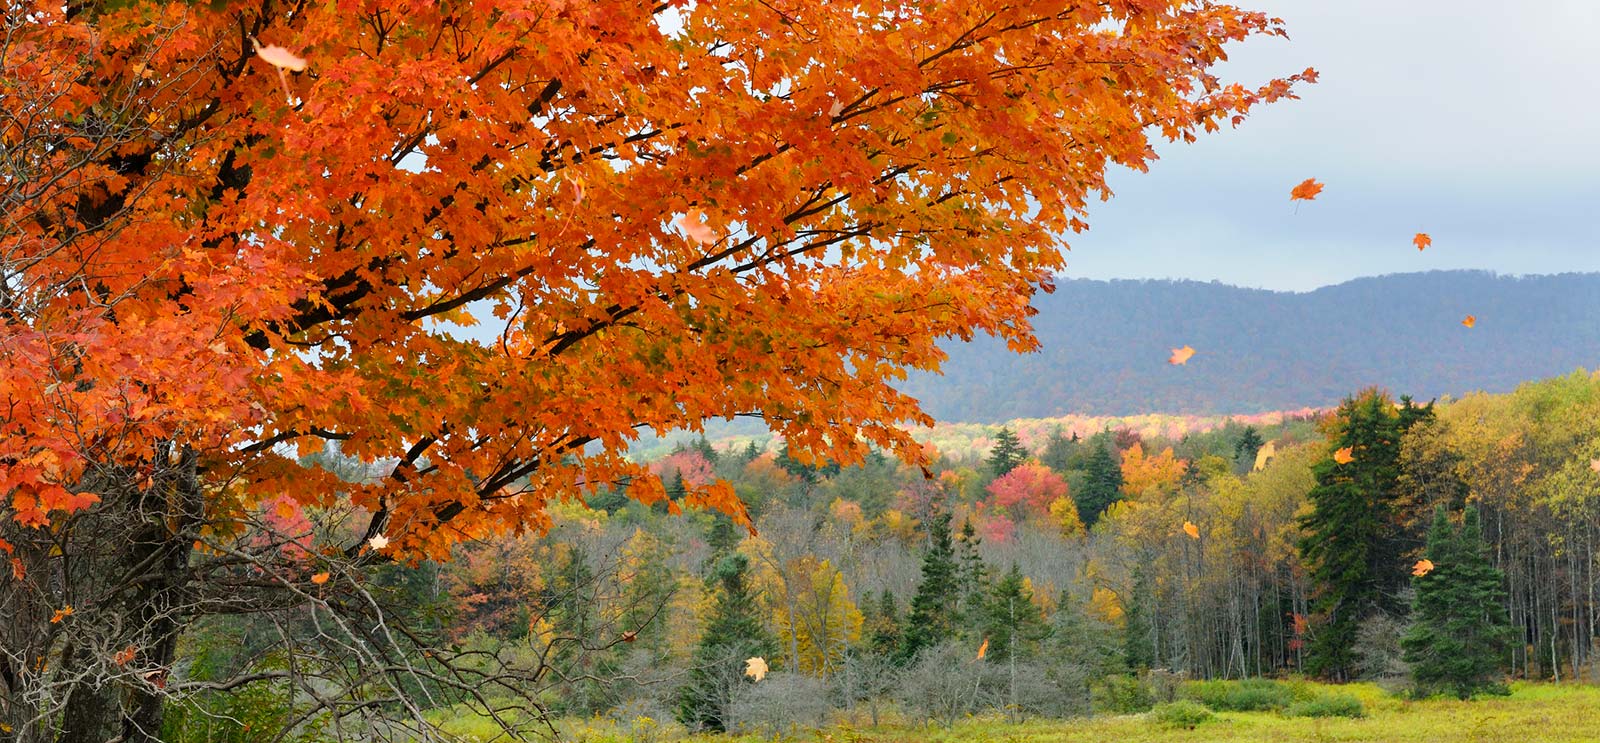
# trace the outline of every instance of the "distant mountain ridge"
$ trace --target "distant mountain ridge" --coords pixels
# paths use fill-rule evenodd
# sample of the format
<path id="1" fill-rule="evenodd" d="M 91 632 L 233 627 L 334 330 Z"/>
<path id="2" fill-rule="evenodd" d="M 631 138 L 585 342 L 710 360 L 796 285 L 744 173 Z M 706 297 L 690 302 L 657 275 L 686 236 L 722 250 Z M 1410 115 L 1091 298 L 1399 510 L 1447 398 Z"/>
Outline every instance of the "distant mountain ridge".
<path id="1" fill-rule="evenodd" d="M 942 376 L 915 372 L 902 385 L 938 420 L 980 422 L 1071 414 L 1126 415 L 1145 413 L 1238 414 L 1333 405 L 1354 389 L 1375 385 L 1423 399 L 1480 390 L 1504 392 L 1525 381 L 1600 366 L 1600 273 L 1513 277 L 1478 271 L 1437 271 L 1363 278 L 1302 293 L 1242 288 L 1214 282 L 1143 280 L 1060 280 L 1055 294 L 1036 297 L 1035 327 L 1043 346 L 1039 353 L 1018 356 L 991 338 L 945 345 L 950 355 Z M 1169 350 L 1188 344 L 1198 351 L 1185 367 L 1168 365 Z M 1478 318 L 1474 329 L 1460 325 L 1468 313 Z"/>

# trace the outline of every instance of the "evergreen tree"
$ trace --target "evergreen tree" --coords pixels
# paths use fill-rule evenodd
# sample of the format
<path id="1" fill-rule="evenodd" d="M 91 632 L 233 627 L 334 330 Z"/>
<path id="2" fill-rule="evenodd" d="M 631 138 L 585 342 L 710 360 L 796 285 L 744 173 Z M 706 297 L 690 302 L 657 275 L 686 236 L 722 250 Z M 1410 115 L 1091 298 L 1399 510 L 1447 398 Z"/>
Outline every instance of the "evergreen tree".
<path id="1" fill-rule="evenodd" d="M 961 600 L 959 611 L 964 626 L 976 630 L 983 620 L 983 615 L 988 595 L 989 578 L 986 564 L 978 550 L 981 539 L 977 536 L 971 520 L 967 519 L 963 524 L 958 540 L 958 581 Z"/>
<path id="2" fill-rule="evenodd" d="M 1404 558 L 1410 547 L 1397 505 L 1400 439 L 1411 425 L 1431 415 L 1431 406 L 1417 407 L 1406 397 L 1398 410 L 1387 395 L 1373 389 L 1345 400 L 1335 415 L 1331 454 L 1313 467 L 1316 484 L 1308 495 L 1313 511 L 1299 522 L 1305 534 L 1298 546 L 1310 572 L 1316 593 L 1313 605 L 1320 623 L 1309 648 L 1305 667 L 1310 673 L 1341 681 L 1352 678 L 1356 658 L 1353 649 L 1361 623 L 1378 612 L 1398 616 L 1405 608 L 1398 596 L 1409 579 Z M 1348 448 L 1352 460 L 1343 464 L 1335 460 L 1335 453 Z"/>
<path id="3" fill-rule="evenodd" d="M 870 608 L 870 615 L 865 619 L 864 634 L 873 652 L 881 656 L 892 656 L 899 646 L 901 641 L 900 623 L 894 595 L 887 588 L 882 591 L 875 607 L 870 600 L 863 603 Z"/>
<path id="4" fill-rule="evenodd" d="M 1013 562 L 1010 569 L 993 587 L 984 611 L 983 634 L 989 642 L 987 657 L 997 661 L 1008 659 L 1014 651 L 1020 658 L 1031 658 L 1038 654 L 1040 642 L 1048 636 L 1049 628 L 1039 607 L 1033 603 L 1033 596 L 1026 584 L 1017 564 Z"/>
<path id="5" fill-rule="evenodd" d="M 777 642 L 760 621 L 756 598 L 745 583 L 749 560 L 744 556 L 736 553 L 727 555 L 717 564 L 713 578 L 720 588 L 712 618 L 705 628 L 694 652 L 687 682 L 678 689 L 676 715 L 679 722 L 694 729 L 725 731 L 730 700 L 737 686 L 749 682 L 744 675 L 745 660 L 752 657 L 770 658 L 777 652 Z"/>
<path id="6" fill-rule="evenodd" d="M 958 572 L 950 529 L 950 514 L 936 511 L 930 518 L 928 526 L 928 548 L 922 563 L 920 582 L 911 603 L 898 655 L 901 661 L 910 661 L 920 652 L 955 636 L 958 606 L 960 599 Z"/>
<path id="7" fill-rule="evenodd" d="M 1424 555 L 1434 565 L 1432 570 L 1413 579 L 1416 591 L 1411 624 L 1401 642 L 1417 690 L 1424 694 L 1447 690 L 1463 700 L 1483 691 L 1504 692 L 1502 680 L 1512 633 L 1505 607 L 1504 576 L 1492 564 L 1483 540 L 1477 508 L 1467 507 L 1459 533 L 1452 531 L 1444 506 L 1437 507 Z"/>
<path id="8" fill-rule="evenodd" d="M 752 439 L 747 445 L 741 456 L 742 462 L 746 464 L 758 458 L 761 454 L 761 450 L 757 447 L 756 443 Z"/>
<path id="9" fill-rule="evenodd" d="M 1091 441 L 1092 451 L 1086 464 L 1084 485 L 1072 494 L 1078 506 L 1080 518 L 1086 530 L 1092 528 L 1106 509 L 1121 497 L 1120 489 L 1123 483 L 1121 468 L 1117 454 L 1109 436 L 1097 436 L 1098 443 Z"/>
<path id="10" fill-rule="evenodd" d="M 718 512 L 713 512 L 711 516 L 711 522 L 707 535 L 707 542 L 711 552 L 708 558 L 708 562 L 715 563 L 723 556 L 736 550 L 743 537 L 741 530 L 728 515 Z"/>
<path id="11" fill-rule="evenodd" d="M 1236 471 L 1247 472 L 1253 468 L 1256 456 L 1265 443 L 1257 430 L 1254 426 L 1247 426 L 1235 443 L 1233 457 Z"/>
<path id="12" fill-rule="evenodd" d="M 1028 458 L 1028 452 L 1021 444 L 1015 433 L 1004 426 L 996 435 L 994 445 L 991 449 L 987 461 L 987 465 L 993 478 L 998 478 L 1004 476 Z"/>
<path id="13" fill-rule="evenodd" d="M 719 460 L 720 455 L 702 433 L 694 442 L 693 448 L 701 454 L 709 464 L 715 465 Z"/>
<path id="14" fill-rule="evenodd" d="M 1058 426 L 1050 435 L 1040 456 L 1040 462 L 1059 473 L 1065 473 L 1071 468 L 1071 464 L 1077 452 L 1079 439 L 1075 433 L 1069 438 L 1063 435 L 1061 430 Z"/>
<path id="15" fill-rule="evenodd" d="M 1147 605 L 1153 596 L 1153 588 L 1143 561 L 1134 565 L 1132 594 L 1124 603 L 1123 657 L 1129 670 L 1136 671 L 1147 670 L 1155 665 L 1156 660 L 1152 629 L 1146 616 Z"/>
<path id="16" fill-rule="evenodd" d="M 830 461 L 820 466 L 802 463 L 791 455 L 789 444 L 785 441 L 776 458 L 776 463 L 789 474 L 809 484 L 814 484 L 825 478 L 839 474 L 840 468 L 838 464 Z"/>

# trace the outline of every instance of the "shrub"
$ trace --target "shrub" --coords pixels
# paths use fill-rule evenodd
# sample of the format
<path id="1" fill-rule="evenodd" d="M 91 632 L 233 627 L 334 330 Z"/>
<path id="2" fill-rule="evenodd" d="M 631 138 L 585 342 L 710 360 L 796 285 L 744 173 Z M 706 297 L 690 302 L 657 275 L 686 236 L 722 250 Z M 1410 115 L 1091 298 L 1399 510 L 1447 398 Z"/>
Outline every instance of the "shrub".
<path id="1" fill-rule="evenodd" d="M 1365 714 L 1363 703 L 1357 698 L 1347 694 L 1330 694 L 1308 701 L 1296 702 L 1288 708 L 1287 715 L 1295 717 L 1314 717 L 1318 718 L 1331 717 L 1362 718 Z"/>
<path id="2" fill-rule="evenodd" d="M 1093 687 L 1093 705 L 1096 710 L 1121 714 L 1131 714 L 1149 711 L 1155 703 L 1150 689 L 1142 680 L 1128 675 L 1111 675 L 1106 677 Z"/>
<path id="3" fill-rule="evenodd" d="M 1150 714 L 1150 720 L 1162 726 L 1180 728 L 1192 729 L 1196 726 L 1215 719 L 1213 712 L 1205 706 L 1191 700 L 1180 700 L 1156 706 Z"/>
<path id="4" fill-rule="evenodd" d="M 802 728 L 821 728 L 833 710 L 825 682 L 807 675 L 783 672 L 773 672 L 762 681 L 737 688 L 733 693 L 727 722 L 730 731 L 759 732 L 770 738 L 795 733 Z"/>
<path id="5" fill-rule="evenodd" d="M 1185 698 L 1197 701 L 1216 711 L 1277 711 L 1285 709 L 1293 703 L 1293 690 L 1287 685 L 1267 679 L 1249 679 L 1242 681 L 1215 681 L 1195 682 L 1185 685 L 1182 693 Z"/>

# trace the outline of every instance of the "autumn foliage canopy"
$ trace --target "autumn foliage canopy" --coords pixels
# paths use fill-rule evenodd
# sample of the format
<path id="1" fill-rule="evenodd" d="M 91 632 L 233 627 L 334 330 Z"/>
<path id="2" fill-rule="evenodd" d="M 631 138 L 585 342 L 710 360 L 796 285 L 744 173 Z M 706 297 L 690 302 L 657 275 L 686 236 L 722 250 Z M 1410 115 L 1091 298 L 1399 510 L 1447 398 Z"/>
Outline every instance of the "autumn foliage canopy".
<path id="1" fill-rule="evenodd" d="M 299 508 L 345 508 L 367 515 L 342 548 L 440 556 L 457 540 L 496 529 L 541 529 L 547 503 L 622 482 L 644 502 L 666 497 L 660 481 L 622 455 L 633 437 L 735 415 L 763 415 L 799 455 L 853 461 L 876 444 L 914 461 L 924 455 L 898 426 L 929 419 L 892 385 L 907 368 L 935 368 L 940 338 L 990 332 L 1029 349 L 1029 299 L 1062 265 L 1061 236 L 1083 228 L 1086 203 L 1103 195 L 1109 167 L 1145 168 L 1155 138 L 1182 140 L 1237 122 L 1254 105 L 1286 96 L 1312 72 L 1247 88 L 1210 73 L 1231 41 L 1282 33 L 1277 20 L 1226 5 L 1170 0 L 897 3 L 448 1 L 4 3 L 7 24 L 0 95 L 0 517 L 21 527 L 49 527 L 115 497 L 199 488 L 209 529 L 283 495 Z M 296 461 L 332 441 L 382 475 L 351 484 Z M 683 503 L 742 513 L 729 487 L 694 483 Z"/>

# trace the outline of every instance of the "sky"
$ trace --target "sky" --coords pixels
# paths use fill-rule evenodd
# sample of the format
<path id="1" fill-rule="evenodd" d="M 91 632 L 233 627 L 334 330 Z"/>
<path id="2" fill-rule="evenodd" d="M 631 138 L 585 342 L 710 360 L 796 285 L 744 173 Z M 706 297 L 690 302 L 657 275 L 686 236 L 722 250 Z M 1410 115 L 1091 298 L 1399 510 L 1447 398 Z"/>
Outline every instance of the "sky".
<path id="1" fill-rule="evenodd" d="M 1511 3 L 1471 0 L 1236 0 L 1242 6 L 1284 18 L 1291 39 L 1257 39 L 1239 47 L 1221 71 L 1225 79 L 1253 83 L 1315 67 L 1321 82 L 1301 88 L 1302 99 L 1261 107 L 1239 128 L 1203 137 L 1198 143 L 1157 146 L 1161 159 L 1145 174 L 1122 170 L 1112 177 L 1113 200 L 1091 208 L 1089 233 L 1068 236 L 1067 278 L 1184 278 L 1270 289 L 1304 291 L 1362 276 L 1436 269 L 1485 269 L 1513 275 L 1600 270 L 1600 0 L 1527 0 Z M 1314 202 L 1289 202 L 1290 188 L 1311 176 L 1327 185 Z M 1416 232 L 1430 233 L 1435 245 L 1420 253 L 1410 243 Z"/>

